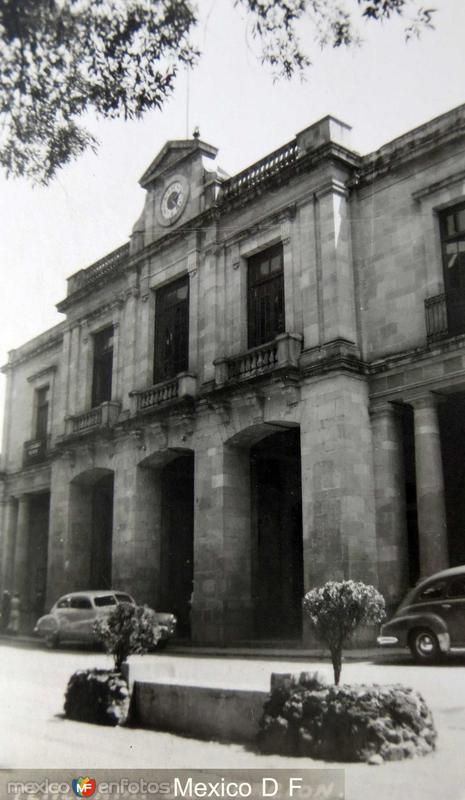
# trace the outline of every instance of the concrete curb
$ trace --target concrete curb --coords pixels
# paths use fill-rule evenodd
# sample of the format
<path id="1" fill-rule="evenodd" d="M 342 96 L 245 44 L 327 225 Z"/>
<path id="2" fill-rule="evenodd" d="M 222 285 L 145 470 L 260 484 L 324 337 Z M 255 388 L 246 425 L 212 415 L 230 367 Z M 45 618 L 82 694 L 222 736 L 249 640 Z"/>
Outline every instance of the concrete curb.
<path id="1" fill-rule="evenodd" d="M 239 646 L 223 647 L 208 646 L 170 645 L 164 652 L 150 654 L 158 657 L 169 656 L 210 657 L 259 659 L 263 660 L 280 658 L 297 662 L 311 659 L 330 660 L 328 651 L 321 649 L 291 649 L 276 647 L 243 647 Z M 410 652 L 405 648 L 365 648 L 365 649 L 344 650 L 343 660 L 374 660 L 398 656 L 403 657 Z M 35 644 L 43 648 L 44 644 L 41 639 L 33 635 L 21 634 L 13 635 L 0 633 L 0 643 L 19 644 Z"/>
<path id="2" fill-rule="evenodd" d="M 272 659 L 281 658 L 294 661 L 303 661 L 308 659 L 331 660 L 328 651 L 323 649 L 298 649 L 243 647 L 219 647 L 183 646 L 171 645 L 166 651 L 167 655 L 175 656 L 204 657 L 232 657 L 256 659 Z M 398 656 L 403 657 L 410 652 L 407 648 L 368 648 L 362 649 L 344 650 L 343 660 L 354 660 L 367 659 L 374 660 L 381 658 Z"/>

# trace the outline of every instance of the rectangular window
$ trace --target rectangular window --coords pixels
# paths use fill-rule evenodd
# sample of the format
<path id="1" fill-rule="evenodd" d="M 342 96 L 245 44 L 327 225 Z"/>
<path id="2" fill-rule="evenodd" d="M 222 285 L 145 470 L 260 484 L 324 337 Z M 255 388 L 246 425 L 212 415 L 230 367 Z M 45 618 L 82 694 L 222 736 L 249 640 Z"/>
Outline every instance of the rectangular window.
<path id="1" fill-rule="evenodd" d="M 440 218 L 445 290 L 449 332 L 453 334 L 463 332 L 465 328 L 465 203 L 444 212 Z"/>
<path id="2" fill-rule="evenodd" d="M 189 278 L 186 276 L 156 291 L 156 306 L 155 311 L 156 317 L 155 330 L 154 383 L 173 378 L 179 373 L 188 370 L 189 342 Z"/>
<path id="3" fill-rule="evenodd" d="M 93 376 L 92 391 L 92 407 L 98 406 L 103 402 L 111 400 L 112 392 L 113 343 L 113 327 L 110 327 L 95 334 L 93 338 L 94 342 Z"/>
<path id="4" fill-rule="evenodd" d="M 46 439 L 48 431 L 49 399 L 49 385 L 36 390 L 36 420 L 35 439 L 43 441 Z"/>
<path id="5" fill-rule="evenodd" d="M 283 251 L 281 243 L 248 259 L 248 347 L 252 348 L 273 340 L 279 334 L 285 331 L 284 296 Z"/>

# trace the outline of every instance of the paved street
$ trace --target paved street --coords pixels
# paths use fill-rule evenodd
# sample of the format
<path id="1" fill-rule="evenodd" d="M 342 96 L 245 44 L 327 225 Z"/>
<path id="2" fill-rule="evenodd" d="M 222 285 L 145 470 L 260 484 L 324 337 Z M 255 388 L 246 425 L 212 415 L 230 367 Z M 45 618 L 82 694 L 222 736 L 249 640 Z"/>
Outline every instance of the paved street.
<path id="1" fill-rule="evenodd" d="M 78 668 L 110 665 L 110 659 L 101 653 L 66 650 L 51 652 L 33 646 L 2 642 L 0 646 L 1 654 L 0 707 L 2 711 L 0 738 L 0 766 L 40 768 L 70 767 L 88 770 L 99 768 L 251 768 L 328 766 L 322 763 L 272 756 L 262 756 L 242 746 L 197 741 L 164 733 L 126 728 L 111 729 L 66 721 L 62 715 L 64 689 L 69 675 Z M 465 659 L 456 658 L 446 665 L 420 668 L 403 659 L 372 663 L 368 661 L 349 661 L 344 665 L 342 676 L 344 682 L 400 682 L 418 689 L 432 708 L 439 733 L 438 751 L 429 757 L 374 767 L 363 765 L 346 765 L 347 800 L 361 800 L 366 798 L 406 800 L 435 799 L 465 800 Z M 195 683 L 207 682 L 212 685 L 267 687 L 271 671 L 298 671 L 303 668 L 320 669 L 331 675 L 328 662 L 308 662 L 210 658 L 164 655 L 133 658 L 133 669 L 137 677 Z"/>

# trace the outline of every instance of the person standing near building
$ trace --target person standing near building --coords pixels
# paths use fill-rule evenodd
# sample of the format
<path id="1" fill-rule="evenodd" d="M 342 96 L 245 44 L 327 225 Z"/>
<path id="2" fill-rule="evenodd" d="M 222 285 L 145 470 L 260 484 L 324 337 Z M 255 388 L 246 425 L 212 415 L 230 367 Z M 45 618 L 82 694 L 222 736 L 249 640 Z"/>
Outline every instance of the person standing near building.
<path id="1" fill-rule="evenodd" d="M 2 632 L 6 631 L 9 625 L 10 620 L 11 602 L 11 596 L 9 590 L 4 590 L 2 597 L 1 612 L 1 618 L 0 623 Z"/>
<path id="2" fill-rule="evenodd" d="M 9 618 L 8 633 L 15 634 L 19 633 L 20 623 L 20 619 L 21 603 L 19 593 L 15 592 L 11 600 L 10 619 Z"/>

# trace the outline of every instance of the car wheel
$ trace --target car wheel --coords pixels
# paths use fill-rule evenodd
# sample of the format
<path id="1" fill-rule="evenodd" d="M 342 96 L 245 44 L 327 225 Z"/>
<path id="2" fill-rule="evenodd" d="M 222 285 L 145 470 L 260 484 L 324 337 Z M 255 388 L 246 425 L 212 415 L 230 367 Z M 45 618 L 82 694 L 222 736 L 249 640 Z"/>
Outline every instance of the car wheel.
<path id="1" fill-rule="evenodd" d="M 46 635 L 45 640 L 45 644 L 48 649 L 55 649 L 58 647 L 59 641 L 59 637 L 57 633 L 50 633 Z"/>
<path id="2" fill-rule="evenodd" d="M 414 658 L 417 663 L 432 663 L 440 659 L 441 653 L 437 636 L 430 630 L 425 628 L 412 631 L 409 638 L 409 643 L 410 649 Z"/>

